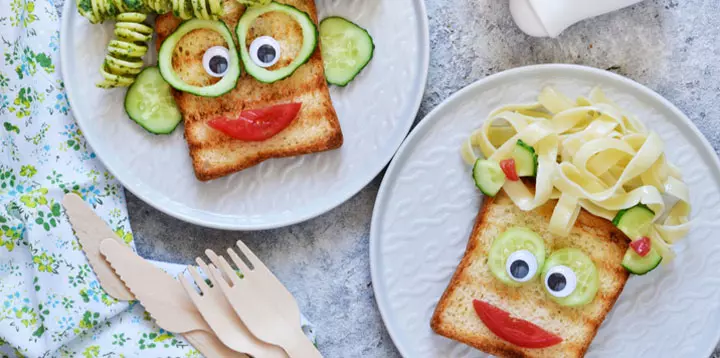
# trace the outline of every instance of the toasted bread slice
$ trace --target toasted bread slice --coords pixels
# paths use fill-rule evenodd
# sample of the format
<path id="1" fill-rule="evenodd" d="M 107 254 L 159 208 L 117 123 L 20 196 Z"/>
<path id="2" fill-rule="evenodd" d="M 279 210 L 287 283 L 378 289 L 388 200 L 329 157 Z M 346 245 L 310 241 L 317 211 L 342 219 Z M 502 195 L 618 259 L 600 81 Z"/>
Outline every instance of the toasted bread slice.
<path id="1" fill-rule="evenodd" d="M 581 357 L 586 352 L 600 325 L 620 294 L 628 278 L 628 272 L 620 265 L 628 244 L 627 237 L 608 221 L 582 211 L 569 236 L 565 238 L 555 236 L 549 233 L 548 226 L 555 202 L 551 202 L 531 212 L 520 211 L 502 191 L 494 198 L 487 197 L 478 216 L 464 255 L 449 285 L 439 301 L 431 321 L 431 327 L 436 333 L 472 346 L 482 351 L 501 357 Z M 504 285 L 491 274 L 487 261 L 487 254 L 495 237 L 511 226 L 524 226 L 533 230 L 544 238 L 548 255 L 559 248 L 578 248 L 591 257 L 598 270 L 600 282 L 599 290 L 594 300 L 585 306 L 574 308 L 560 306 L 550 299 L 539 278 L 517 288 Z M 563 338 L 561 343 L 547 348 L 533 349 L 522 348 L 502 340 L 489 330 L 477 316 L 472 303 L 474 299 L 483 300 L 509 313 L 513 317 L 523 319 Z"/>
<path id="2" fill-rule="evenodd" d="M 324 72 L 319 45 L 308 62 L 298 68 L 292 76 L 271 84 L 264 84 L 243 72 L 234 90 L 216 98 L 201 97 L 178 91 L 173 92 L 184 119 L 185 134 L 197 179 L 210 180 L 250 167 L 270 158 L 293 156 L 339 148 L 344 141 L 338 119 L 330 98 Z M 234 139 L 205 125 L 210 119 L 220 116 L 237 118 L 242 110 L 265 108 L 272 105 L 291 102 L 302 102 L 302 108 L 297 118 L 286 128 L 275 136 L 261 142 L 247 142 Z M 194 85 L 208 85 L 220 80 L 206 74 L 202 65 L 203 54 L 209 47 L 226 44 L 221 36 L 214 31 L 202 29 L 190 32 L 177 44 L 173 58 L 173 66 L 182 79 Z M 281 58 L 270 70 L 288 65 L 299 51 L 303 40 L 300 26 L 286 14 L 272 12 L 261 16 L 254 23 L 248 35 L 248 45 L 257 37 L 266 35 L 274 37 L 281 45 Z M 221 19 L 229 28 L 237 45 L 235 27 L 245 8 L 234 0 L 227 0 L 224 4 L 225 15 Z M 156 18 L 156 30 L 158 34 L 157 48 L 177 27 L 182 21 L 169 13 Z M 317 13 L 313 0 L 285 0 L 279 2 L 291 5 L 309 14 L 317 25 Z"/>

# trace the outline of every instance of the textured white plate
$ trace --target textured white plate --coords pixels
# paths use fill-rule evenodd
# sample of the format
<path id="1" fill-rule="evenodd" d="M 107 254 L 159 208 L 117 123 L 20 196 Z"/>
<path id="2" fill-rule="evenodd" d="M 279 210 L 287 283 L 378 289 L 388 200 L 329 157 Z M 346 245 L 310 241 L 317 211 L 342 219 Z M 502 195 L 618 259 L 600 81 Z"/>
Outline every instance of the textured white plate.
<path id="1" fill-rule="evenodd" d="M 320 19 L 332 15 L 343 16 L 366 28 L 373 35 L 376 46 L 374 58 L 368 67 L 346 88 L 331 87 L 330 93 L 344 133 L 344 144 L 339 150 L 293 158 L 275 159 L 236 174 L 207 183 L 195 180 L 181 126 L 171 136 L 152 136 L 128 119 L 123 109 L 124 88 L 106 91 L 93 86 L 100 80 L 99 70 L 112 32 L 112 21 L 102 25 L 92 25 L 77 13 L 75 1 L 69 0 L 65 3 L 61 36 L 62 73 L 73 113 L 89 143 L 108 169 L 134 194 L 156 208 L 180 219 L 204 226 L 227 229 L 252 230 L 279 227 L 303 221 L 324 213 L 353 196 L 375 177 L 389 161 L 407 134 L 415 118 L 425 86 L 429 59 L 428 25 L 424 2 L 420 0 L 316 0 Z M 147 57 L 155 57 L 152 48 Z M 146 62 L 152 63 L 154 58 L 146 58 Z"/>
<path id="2" fill-rule="evenodd" d="M 686 116 L 666 100 L 650 90 L 630 80 L 605 71 L 572 65 L 542 65 L 514 69 L 483 79 L 455 94 L 428 115 L 401 146 L 386 174 L 378 195 L 372 219 L 370 253 L 373 284 L 380 312 L 399 351 L 406 357 L 484 357 L 481 352 L 431 333 L 429 322 L 433 311 L 461 257 L 482 199 L 469 177 L 468 168 L 460 158 L 459 147 L 473 129 L 479 127 L 490 111 L 504 104 L 533 101 L 543 85 L 551 85 L 569 95 L 587 95 L 593 86 L 600 85 L 610 98 L 634 113 L 664 139 L 668 157 L 680 167 L 691 190 L 694 225 L 687 239 L 680 245 L 677 260 L 672 264 L 644 277 L 632 277 L 596 337 L 587 355 L 592 357 L 708 357 L 720 337 L 720 241 L 717 236 L 720 225 L 720 164 L 711 147 Z"/>

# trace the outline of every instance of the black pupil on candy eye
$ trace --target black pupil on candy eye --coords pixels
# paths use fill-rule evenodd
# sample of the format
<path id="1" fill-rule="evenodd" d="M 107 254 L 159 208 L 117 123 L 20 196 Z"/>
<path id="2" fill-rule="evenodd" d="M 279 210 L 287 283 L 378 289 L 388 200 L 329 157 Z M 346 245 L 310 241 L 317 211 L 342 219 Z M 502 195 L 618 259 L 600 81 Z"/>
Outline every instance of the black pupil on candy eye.
<path id="1" fill-rule="evenodd" d="M 265 45 L 260 46 L 258 50 L 257 55 L 258 59 L 264 63 L 268 63 L 272 62 L 275 58 L 276 54 L 276 51 L 273 46 L 267 44 L 263 44 Z"/>
<path id="2" fill-rule="evenodd" d="M 226 58 L 222 56 L 214 56 L 210 59 L 209 64 L 209 68 L 216 74 L 221 74 L 225 72 L 228 67 L 228 62 Z"/>
<path id="3" fill-rule="evenodd" d="M 547 283 L 549 288 L 554 291 L 557 292 L 562 291 L 565 287 L 567 282 L 565 276 L 559 273 L 554 273 L 549 276 Z"/>
<path id="4" fill-rule="evenodd" d="M 513 277 L 519 279 L 525 278 L 528 275 L 529 271 L 529 266 L 525 261 L 521 260 L 517 260 L 512 263 L 510 267 L 510 272 Z"/>

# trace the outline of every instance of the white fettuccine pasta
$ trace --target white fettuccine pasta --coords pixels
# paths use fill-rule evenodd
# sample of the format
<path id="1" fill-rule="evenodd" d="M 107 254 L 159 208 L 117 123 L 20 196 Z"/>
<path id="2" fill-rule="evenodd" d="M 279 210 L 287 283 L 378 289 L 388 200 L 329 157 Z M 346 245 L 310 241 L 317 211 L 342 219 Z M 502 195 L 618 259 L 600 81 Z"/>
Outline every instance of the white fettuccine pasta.
<path id="1" fill-rule="evenodd" d="M 518 140 L 532 146 L 538 156 L 538 168 L 533 190 L 521 181 L 507 181 L 502 187 L 515 204 L 524 211 L 532 210 L 552 199 L 559 199 L 549 225 L 552 233 L 565 236 L 570 232 L 581 208 L 611 221 L 619 211 L 643 203 L 655 213 L 649 237 L 666 264 L 674 255 L 670 246 L 686 235 L 689 229 L 690 202 L 687 185 L 682 181 L 679 169 L 667 161 L 662 140 L 654 131 L 648 131 L 636 117 L 617 106 L 598 87 L 592 90 L 588 98 L 581 97 L 574 101 L 549 87 L 542 90 L 536 103 L 524 105 L 507 105 L 492 112 L 481 128 L 472 133 L 462 147 L 462 158 L 471 165 L 479 158 L 478 149 L 482 157 L 497 161 L 509 158 Z"/>

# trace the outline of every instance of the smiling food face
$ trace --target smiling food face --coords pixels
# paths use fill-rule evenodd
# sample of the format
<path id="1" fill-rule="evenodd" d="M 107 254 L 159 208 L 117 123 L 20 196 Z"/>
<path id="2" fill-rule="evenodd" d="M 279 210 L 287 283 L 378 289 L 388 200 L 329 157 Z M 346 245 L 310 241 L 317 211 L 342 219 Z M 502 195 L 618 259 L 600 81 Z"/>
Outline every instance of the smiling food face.
<path id="1" fill-rule="evenodd" d="M 581 357 L 588 348 L 600 325 L 624 287 L 628 274 L 620 264 L 628 245 L 626 237 L 609 222 L 582 211 L 569 236 L 562 238 L 549 234 L 548 225 L 555 202 L 551 202 L 533 211 L 524 212 L 517 208 L 503 192 L 492 198 L 487 197 L 472 232 L 465 255 L 437 306 L 431 322 L 432 329 L 437 333 L 497 356 L 520 357 Z"/>
<path id="2" fill-rule="evenodd" d="M 196 29 L 186 33 L 173 49 L 173 67 L 180 78 L 195 86 L 216 86 L 227 80 L 234 66 L 234 53 L 239 63 L 236 81 L 227 91 L 220 91 L 211 97 L 189 91 L 176 90 L 173 94 L 184 120 L 185 134 L 196 177 L 201 180 L 211 180 L 253 166 L 267 159 L 312 153 L 339 148 L 343 141 L 340 125 L 332 103 L 324 76 L 321 54 L 315 42 L 317 18 L 314 0 L 285 0 L 247 9 L 234 0 L 223 1 L 224 16 L 215 22 L 215 29 Z M 170 13 L 157 17 L 155 26 L 158 36 L 158 43 L 162 44 L 183 29 L 190 21 L 183 23 Z M 272 120 L 280 117 L 290 119 L 281 121 L 287 126 L 279 129 Z M 239 40 L 239 33 L 246 37 L 244 42 Z M 229 125 L 241 122 L 241 127 Z M 229 61 L 224 58 L 226 48 Z M 312 36 L 306 36 L 309 28 Z"/>

